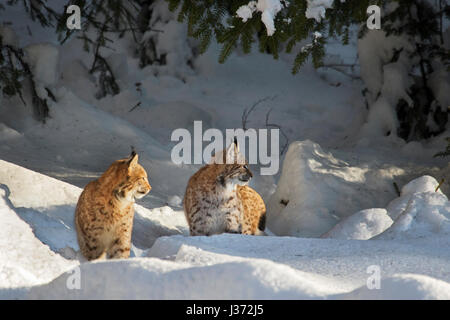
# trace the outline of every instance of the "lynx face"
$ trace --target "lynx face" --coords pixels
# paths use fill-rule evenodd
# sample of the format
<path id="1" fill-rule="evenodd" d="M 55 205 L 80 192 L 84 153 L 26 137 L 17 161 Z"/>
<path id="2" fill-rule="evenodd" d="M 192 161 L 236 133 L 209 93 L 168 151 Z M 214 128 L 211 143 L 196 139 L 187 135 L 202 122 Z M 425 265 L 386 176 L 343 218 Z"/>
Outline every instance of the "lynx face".
<path id="1" fill-rule="evenodd" d="M 151 189 L 145 169 L 137 163 L 137 157 L 136 161 L 132 160 L 131 163 L 127 160 L 123 160 L 117 163 L 116 170 L 116 174 L 123 177 L 122 181 L 118 185 L 115 189 L 114 192 L 117 198 L 121 198 L 125 199 L 129 201 L 134 201 L 134 199 L 140 199 L 150 192 Z"/>
<path id="2" fill-rule="evenodd" d="M 253 176 L 253 175 L 249 168 L 247 164 L 225 164 L 221 166 L 223 166 L 222 173 L 218 176 L 217 180 L 222 186 L 233 185 L 247 185 L 250 180 Z"/>

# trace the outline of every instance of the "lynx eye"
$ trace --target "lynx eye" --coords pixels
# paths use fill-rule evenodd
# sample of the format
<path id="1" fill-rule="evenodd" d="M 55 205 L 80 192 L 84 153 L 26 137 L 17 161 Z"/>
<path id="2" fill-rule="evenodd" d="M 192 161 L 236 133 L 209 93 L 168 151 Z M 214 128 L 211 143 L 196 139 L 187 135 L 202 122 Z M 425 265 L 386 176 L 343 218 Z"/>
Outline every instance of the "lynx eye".
<path id="1" fill-rule="evenodd" d="M 242 167 L 247 170 L 248 170 L 248 165 L 247 164 Z"/>

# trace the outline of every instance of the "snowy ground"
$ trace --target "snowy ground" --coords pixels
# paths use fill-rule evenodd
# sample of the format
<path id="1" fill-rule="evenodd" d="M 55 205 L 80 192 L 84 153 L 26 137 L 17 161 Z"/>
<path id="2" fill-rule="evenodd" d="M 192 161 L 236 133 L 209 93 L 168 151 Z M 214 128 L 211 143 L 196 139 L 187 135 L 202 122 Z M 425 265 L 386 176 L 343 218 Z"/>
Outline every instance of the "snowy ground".
<path id="1" fill-rule="evenodd" d="M 133 243 L 133 257 L 127 260 L 87 263 L 79 260 L 73 222 L 74 207 L 81 189 L 4 161 L 0 161 L 1 200 L 0 205 L 0 219 L 2 223 L 0 238 L 0 298 L 24 298 L 38 299 L 83 298 L 140 299 L 144 298 L 167 299 L 295 299 L 414 298 L 450 298 L 450 270 L 448 266 L 450 259 L 450 203 L 442 193 L 430 191 L 436 182 L 430 177 L 421 178 L 403 188 L 402 195 L 390 205 L 389 212 L 395 214 L 401 206 L 404 210 L 394 224 L 383 233 L 374 227 L 381 219 L 366 220 L 357 213 L 350 224 L 344 219 L 327 239 L 268 236 L 262 237 L 223 235 L 208 237 L 188 237 L 183 213 L 166 208 L 149 210 L 137 205 Z M 370 265 L 379 267 L 381 278 L 380 289 L 369 290 L 366 285 L 370 275 Z M 381 233 L 376 240 L 357 240 L 348 236 L 354 228 L 365 236 L 370 232 L 372 236 Z M 72 289 L 67 285 L 75 271 L 80 275 L 80 289 Z"/>
<path id="2" fill-rule="evenodd" d="M 375 137 L 362 130 L 367 114 L 361 94 L 363 83 L 330 68 L 314 70 L 308 63 L 297 76 L 291 76 L 292 57 L 283 55 L 278 62 L 257 52 L 247 56 L 235 52 L 223 66 L 217 63 L 217 46 L 213 45 L 206 54 L 193 60 L 194 70 L 175 66 L 138 68 L 138 60 L 117 51 L 108 56 L 117 72 L 121 93 L 98 100 L 94 97 L 96 88 L 86 69 L 90 58 L 75 39 L 57 48 L 59 58 L 41 61 L 46 67 L 39 74 L 49 83 L 58 101 L 50 106 L 50 118 L 44 126 L 31 118 L 29 97 L 26 106 L 18 99 L 0 99 L 0 299 L 57 298 L 271 299 L 295 299 L 450 298 L 450 204 L 445 194 L 449 196 L 450 166 L 447 160 L 431 157 L 444 148 L 449 131 L 429 141 L 408 143 L 391 137 Z M 273 236 L 259 237 L 224 235 L 209 237 L 190 237 L 182 209 L 174 196 L 182 198 L 188 178 L 199 167 L 195 165 L 176 166 L 170 160 L 170 134 L 174 128 L 191 128 L 194 120 L 203 120 L 203 126 L 221 129 L 241 127 L 242 112 L 257 101 L 267 97 L 249 118 L 251 127 L 263 128 L 267 111 L 272 107 L 271 122 L 281 125 L 289 139 L 290 149 L 282 156 L 279 173 L 274 176 L 255 176 L 251 184 L 263 197 L 268 209 L 268 226 Z M 141 164 L 148 170 L 152 191 L 136 205 L 132 258 L 127 260 L 87 263 L 80 261 L 73 224 L 74 206 L 84 185 L 101 174 L 111 162 L 129 154 L 131 144 L 139 151 Z M 12 12 L 11 16 L 23 45 L 46 41 L 52 43 L 37 50 L 45 57 L 55 52 L 55 37 L 43 31 L 29 37 L 20 23 L 21 12 Z M 329 62 L 355 63 L 356 42 L 347 47 L 331 43 L 327 57 Z M 373 265 L 381 273 L 380 289 L 369 290 L 367 283 L 373 273 Z M 82 289 L 68 290 L 67 280 L 79 271 Z M 434 190 L 443 177 L 444 181 L 439 191 Z M 399 197 L 392 182 L 402 189 Z M 140 101 L 140 106 L 130 111 Z"/>

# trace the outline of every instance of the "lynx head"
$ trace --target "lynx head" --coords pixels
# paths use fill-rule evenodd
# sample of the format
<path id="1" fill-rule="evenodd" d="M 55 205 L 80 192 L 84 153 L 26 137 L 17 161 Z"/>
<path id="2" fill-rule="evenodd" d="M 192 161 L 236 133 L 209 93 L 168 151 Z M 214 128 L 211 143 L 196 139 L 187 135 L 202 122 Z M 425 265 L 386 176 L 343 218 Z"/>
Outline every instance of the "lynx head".
<path id="1" fill-rule="evenodd" d="M 218 184 L 224 187 L 233 187 L 237 185 L 245 185 L 249 182 L 253 175 L 248 166 L 248 163 L 239 151 L 237 140 L 235 139 L 230 145 L 227 149 L 220 152 L 216 155 L 211 160 L 214 165 L 218 166 L 219 173 L 216 180 Z"/>
<path id="2" fill-rule="evenodd" d="M 115 184 L 114 193 L 117 198 L 121 199 L 125 199 L 129 201 L 134 201 L 134 199 L 139 199 L 145 196 L 151 189 L 148 179 L 146 170 L 138 163 L 138 154 L 133 151 L 128 158 L 119 160 L 114 163 L 111 166 L 105 174 L 107 174 L 109 170 L 115 179 L 111 183 Z"/>

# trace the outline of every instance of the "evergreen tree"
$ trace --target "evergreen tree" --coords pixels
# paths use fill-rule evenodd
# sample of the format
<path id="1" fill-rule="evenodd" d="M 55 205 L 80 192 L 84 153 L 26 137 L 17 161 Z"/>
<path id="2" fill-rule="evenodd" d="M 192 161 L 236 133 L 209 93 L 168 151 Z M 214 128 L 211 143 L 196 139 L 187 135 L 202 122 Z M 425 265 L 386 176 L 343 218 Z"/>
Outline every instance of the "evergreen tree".
<path id="1" fill-rule="evenodd" d="M 443 157 L 450 156 L 450 137 L 449 137 L 445 140 L 447 140 L 448 144 L 446 148 L 447 149 L 443 151 L 436 154 L 435 157 L 440 157 L 438 156 Z"/>
<path id="2" fill-rule="evenodd" d="M 407 91 L 412 100 L 412 104 L 401 98 L 396 105 L 396 110 L 399 122 L 397 134 L 406 141 L 424 139 L 442 133 L 445 129 L 448 122 L 449 114 L 448 106 L 437 99 L 430 83 L 430 78 L 443 70 L 449 71 L 450 61 L 450 53 L 449 48 L 445 46 L 443 34 L 443 19 L 450 17 L 450 9 L 445 0 L 439 0 L 436 5 L 434 1 L 416 0 L 396 0 L 395 8 L 384 17 L 383 28 L 387 37 L 393 35 L 405 38 L 413 50 L 407 53 L 403 51 L 403 47 L 398 50 L 398 54 L 394 56 L 393 60 L 399 59 L 401 55 L 407 54 L 410 62 L 409 75 L 412 79 L 412 85 Z"/>
<path id="3" fill-rule="evenodd" d="M 449 18 L 450 10 L 446 0 L 342 1 L 315 1 L 320 4 L 333 4 L 320 19 L 311 19 L 310 7 L 314 6 L 314 0 L 303 0 L 279 1 L 280 7 L 274 18 L 274 32 L 269 33 L 264 21 L 263 13 L 255 9 L 259 4 L 266 5 L 277 1 L 260 1 L 237 0 L 231 1 L 209 0 L 168 0 L 172 10 L 179 9 L 179 21 L 187 21 L 189 34 L 200 40 L 202 52 L 206 50 L 213 36 L 222 47 L 219 60 L 222 64 L 237 46 L 241 46 L 244 53 L 250 53 L 253 44 L 257 42 L 259 51 L 269 53 L 276 59 L 281 51 L 292 52 L 298 42 L 310 39 L 310 43 L 302 46 L 297 53 L 292 72 L 297 73 L 308 58 L 312 58 L 313 66 L 318 67 L 322 66 L 326 42 L 332 37 L 338 37 L 345 45 L 349 39 L 349 29 L 352 24 L 360 24 L 360 39 L 369 32 L 365 24 L 368 17 L 366 11 L 369 5 L 379 5 L 383 12 L 389 12 L 382 18 L 382 27 L 387 39 L 394 36 L 406 38 L 413 51 L 409 52 L 403 48 L 391 52 L 392 60 L 388 63 L 394 63 L 401 57 L 407 55 L 410 62 L 407 76 L 412 78 L 413 85 L 406 89 L 410 97 L 407 101 L 400 98 L 394 105 L 398 126 L 395 133 L 406 141 L 422 139 L 444 132 L 448 122 L 448 108 L 437 100 L 428 80 L 431 75 L 440 68 L 448 68 L 450 53 L 443 40 L 443 20 Z M 381 96 L 381 92 L 372 92 L 373 98 L 368 102 L 369 108 Z M 247 10 L 245 20 L 239 10 Z"/>
<path id="4" fill-rule="evenodd" d="M 27 80 L 30 84 L 33 108 L 35 117 L 40 121 L 44 122 L 48 116 L 49 112 L 47 100 L 39 96 L 36 90 L 36 86 L 31 69 L 29 65 L 24 58 L 24 52 L 22 48 L 9 42 L 16 39 L 7 39 L 11 41 L 6 41 L 3 36 L 11 30 L 4 26 L 0 26 L 1 30 L 0 35 L 0 88 L 3 95 L 7 97 L 18 95 L 25 105 L 22 93 L 22 81 Z M 20 4 L 33 21 L 38 21 L 44 27 L 51 27 L 59 20 L 59 15 L 54 10 L 47 6 L 46 0 L 7 0 L 6 5 L 11 6 Z M 6 9 L 5 5 L 0 4 L 0 12 Z M 47 87 L 48 96 L 54 99 L 53 95 Z"/>
<path id="5" fill-rule="evenodd" d="M 130 1 L 112 0 L 69 0 L 65 7 L 66 8 L 71 5 L 78 5 L 82 14 L 81 30 L 71 30 L 66 27 L 66 22 L 69 16 L 65 9 L 59 20 L 57 28 L 60 42 L 63 43 L 73 35 L 82 40 L 84 50 L 93 54 L 93 61 L 91 66 L 88 71 L 96 77 L 99 89 L 96 96 L 99 99 L 109 94 L 114 95 L 119 93 L 120 89 L 113 72 L 107 60 L 102 54 L 102 49 L 108 49 L 113 42 L 111 38 L 111 34 L 118 34 L 120 39 L 129 31 L 132 35 L 134 40 L 137 41 L 138 33 L 141 31 L 138 18 L 141 9 L 141 5 L 149 1 L 134 0 Z"/>
<path id="6" fill-rule="evenodd" d="M 309 0 L 280 1 L 281 9 L 274 18 L 274 24 L 275 30 L 273 34 L 268 33 L 262 18 L 263 13 L 258 11 L 254 12 L 251 18 L 245 20 L 235 14 L 241 7 L 249 4 L 248 0 L 233 0 L 229 1 L 217 0 L 168 0 L 172 11 L 179 8 L 179 22 L 187 21 L 189 35 L 200 40 L 200 53 L 206 51 L 213 37 L 223 46 L 219 58 L 219 62 L 224 63 L 236 46 L 241 46 L 244 53 L 249 53 L 254 43 L 258 44 L 259 51 L 269 53 L 276 59 L 281 51 L 292 52 L 296 44 L 312 37 L 311 43 L 302 47 L 296 54 L 295 62 L 292 69 L 292 73 L 297 73 L 308 58 L 311 57 L 315 67 L 321 66 L 325 52 L 324 47 L 329 37 L 341 36 L 343 43 L 348 43 L 349 37 L 349 29 L 352 24 L 361 22 L 367 19 L 366 11 L 369 4 L 376 4 L 380 1 L 335 1 L 332 9 L 326 11 L 325 19 L 308 19 L 306 15 Z"/>

